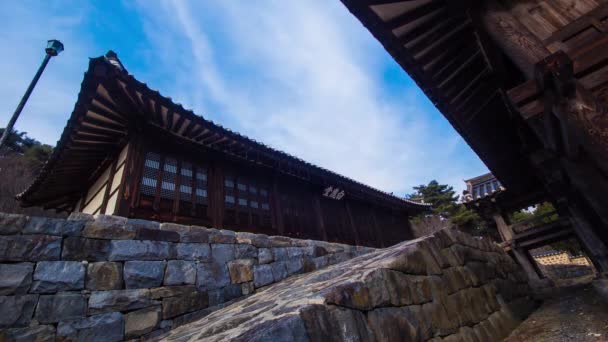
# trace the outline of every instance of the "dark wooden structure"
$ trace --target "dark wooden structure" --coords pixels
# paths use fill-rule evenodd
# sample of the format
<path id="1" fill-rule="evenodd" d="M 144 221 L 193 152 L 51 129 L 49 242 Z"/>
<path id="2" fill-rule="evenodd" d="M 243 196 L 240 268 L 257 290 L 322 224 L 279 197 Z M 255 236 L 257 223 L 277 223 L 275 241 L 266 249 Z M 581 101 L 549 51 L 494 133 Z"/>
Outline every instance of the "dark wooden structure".
<path id="1" fill-rule="evenodd" d="M 130 75 L 112 51 L 105 56 L 91 59 L 75 108 L 53 154 L 31 186 L 17 197 L 24 206 L 40 206 L 68 211 L 108 214 L 261 233 L 380 247 L 413 238 L 408 217 L 428 209 L 429 205 L 415 202 L 380 191 L 266 146 L 194 114 L 140 82 Z"/>
<path id="2" fill-rule="evenodd" d="M 410 75 L 502 183 L 514 199 L 535 198 L 537 193 L 554 203 L 561 216 L 572 217 L 576 233 L 599 270 L 608 272 L 608 201 L 606 197 L 608 190 L 608 63 L 608 4 L 603 0 L 534 0 L 520 1 L 496 0 L 476 1 L 420 0 L 400 1 L 378 0 L 341 0 L 383 45 L 393 57 Z"/>
<path id="3" fill-rule="evenodd" d="M 501 240 L 500 245 L 510 254 L 517 259 L 527 273 L 530 280 L 540 281 L 544 276 L 531 254 L 531 250 L 556 242 L 576 237 L 571 217 L 559 217 L 557 212 L 551 212 L 522 222 L 514 223 L 509 221 L 510 214 L 521 209 L 525 209 L 532 204 L 539 204 L 547 198 L 541 193 L 530 193 L 523 197 L 514 196 L 509 190 L 502 186 L 499 180 L 490 173 L 479 176 L 464 181 L 468 189 L 463 191 L 462 202 L 466 207 L 475 211 L 490 225 L 495 225 Z"/>

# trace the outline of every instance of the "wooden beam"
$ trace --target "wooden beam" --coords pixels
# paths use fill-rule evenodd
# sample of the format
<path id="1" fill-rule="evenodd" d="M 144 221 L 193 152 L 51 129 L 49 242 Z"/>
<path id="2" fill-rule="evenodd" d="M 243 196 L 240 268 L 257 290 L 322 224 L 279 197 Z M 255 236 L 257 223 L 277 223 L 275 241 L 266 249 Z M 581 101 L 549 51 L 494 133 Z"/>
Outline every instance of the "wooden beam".
<path id="1" fill-rule="evenodd" d="M 398 36 L 397 35 L 397 40 L 402 46 L 422 36 L 431 30 L 440 23 L 448 22 L 454 17 L 461 17 L 461 13 L 455 14 L 447 9 L 446 5 L 444 7 L 436 11 L 432 14 L 425 17 L 425 19 L 417 22 L 417 26 L 406 32 Z"/>
<path id="2" fill-rule="evenodd" d="M 605 4 L 600 4 L 593 10 L 577 18 L 553 33 L 550 37 L 545 39 L 543 42 L 547 46 L 555 42 L 560 42 L 565 41 L 575 36 L 586 28 L 592 26 L 596 27 L 600 32 L 604 32 L 604 24 L 598 25 L 597 24 L 598 19 L 601 20 L 608 16 L 608 4 L 604 3 Z"/>
<path id="3" fill-rule="evenodd" d="M 166 115 L 167 119 L 167 123 L 166 128 L 167 130 L 172 131 L 173 125 L 173 117 L 175 113 L 171 108 L 169 108 Z"/>
<path id="4" fill-rule="evenodd" d="M 467 93 L 468 95 L 468 91 L 476 85 L 482 82 L 484 78 L 488 77 L 492 73 L 487 67 L 483 67 L 485 68 L 475 75 L 467 84 L 462 87 L 454 87 L 452 91 L 447 92 L 446 96 L 450 97 L 450 103 L 454 104 L 458 102 L 464 95 L 465 98 Z"/>
<path id="5" fill-rule="evenodd" d="M 420 51 L 412 54 L 414 59 L 425 65 L 429 63 L 436 55 L 446 50 L 446 46 L 452 46 L 454 42 L 460 44 L 464 40 L 462 38 L 472 34 L 473 32 L 470 20 L 466 20 L 458 23 L 458 26 L 454 27 L 445 35 L 435 40 L 430 44 L 424 47 L 421 47 Z"/>
<path id="6" fill-rule="evenodd" d="M 134 114 L 138 114 L 140 116 L 144 116 L 144 110 L 145 106 L 142 100 L 140 99 L 132 88 L 132 87 L 117 80 L 116 83 L 109 83 L 107 87 L 108 91 L 114 94 L 113 98 L 127 108 L 133 111 Z"/>
<path id="7" fill-rule="evenodd" d="M 460 32 L 459 36 L 436 45 L 431 49 L 414 57 L 416 64 L 420 65 L 425 73 L 433 74 L 435 68 L 439 68 L 450 61 L 456 54 L 464 49 L 471 48 L 471 53 L 478 49 L 476 42 L 472 41 L 467 38 L 472 38 L 473 31 L 471 25 L 463 26 L 464 31 Z"/>
<path id="8" fill-rule="evenodd" d="M 272 178 L 272 191 L 273 215 L 277 233 L 279 235 L 285 235 L 284 225 L 284 221 L 283 212 L 277 176 L 275 173 Z"/>
<path id="9" fill-rule="evenodd" d="M 482 12 L 482 22 L 489 35 L 496 45 L 500 47 L 503 51 L 528 79 L 534 78 L 534 65 L 541 60 L 550 54 L 542 42 L 533 34 L 506 9 L 496 0 L 488 0 L 482 3 L 485 5 Z"/>
<path id="10" fill-rule="evenodd" d="M 140 139 L 133 136 L 128 142 L 127 153 L 125 160 L 125 165 L 122 172 L 121 182 L 118 189 L 119 193 L 117 207 L 115 211 L 116 215 L 125 217 L 129 217 L 132 197 L 137 197 L 132 191 L 132 186 L 134 182 L 137 182 L 137 174 L 138 166 L 137 168 L 138 155 L 142 152 Z M 132 206 L 136 206 L 134 202 Z"/>
<path id="11" fill-rule="evenodd" d="M 178 120 L 176 122 L 174 128 L 173 126 L 173 131 L 177 133 L 178 131 L 179 133 L 180 129 L 184 122 L 186 118 L 186 116 L 184 113 L 180 113 Z"/>
<path id="12" fill-rule="evenodd" d="M 429 14 L 436 11 L 441 10 L 445 5 L 445 1 L 441 0 L 435 0 L 417 7 L 385 23 L 385 27 L 389 30 L 395 29 L 405 25 L 419 18 Z"/>
<path id="13" fill-rule="evenodd" d="M 386 247 L 385 242 L 384 235 L 383 237 L 383 232 L 378 225 L 376 214 L 376 207 L 372 206 L 371 210 L 372 216 L 373 230 L 372 234 L 377 234 L 379 242 L 379 246 L 374 246 L 377 247 Z"/>
<path id="14" fill-rule="evenodd" d="M 530 253 L 523 249 L 517 248 L 513 248 L 512 251 L 518 263 L 521 265 L 530 281 L 539 281 L 540 278 L 531 262 L 527 254 Z"/>
<path id="15" fill-rule="evenodd" d="M 471 55 L 469 50 L 464 50 L 465 55 L 467 56 L 465 60 L 455 59 L 454 61 L 447 64 L 446 67 L 432 77 L 437 80 L 437 87 L 440 89 L 449 86 L 450 82 L 456 78 L 456 76 L 461 75 L 461 71 L 465 70 L 472 65 L 477 62 L 483 61 L 480 50 L 475 50 Z"/>
<path id="16" fill-rule="evenodd" d="M 86 133 L 99 135 L 110 136 L 116 137 L 118 140 L 127 134 L 126 130 L 114 130 L 109 128 L 105 128 L 97 126 L 88 123 L 84 120 L 80 127 L 74 130 L 76 132 L 80 131 Z"/>
<path id="17" fill-rule="evenodd" d="M 97 105 L 92 101 L 91 102 L 88 107 L 88 110 L 99 115 L 107 118 L 119 124 L 113 124 L 119 127 L 123 127 L 128 122 L 126 118 L 118 114 L 109 111 L 102 107 Z M 85 121 L 90 119 L 97 120 L 89 116 L 85 116 Z"/>
<path id="18" fill-rule="evenodd" d="M 214 228 L 221 229 L 223 228 L 223 223 L 225 206 L 224 195 L 224 176 L 223 168 L 215 161 L 209 164 L 208 188 L 209 208 L 212 223 Z"/>
<path id="19" fill-rule="evenodd" d="M 196 125 L 195 120 L 193 120 L 191 119 L 185 128 L 181 135 L 185 137 L 189 137 L 192 130 Z"/>
<path id="20" fill-rule="evenodd" d="M 101 96 L 96 96 L 91 99 L 98 102 L 105 107 L 112 109 L 114 113 L 107 110 L 103 108 L 91 101 L 89 108 L 89 110 L 104 116 L 114 121 L 123 124 L 127 124 L 128 120 L 121 110 Z"/>
<path id="21" fill-rule="evenodd" d="M 594 265 L 600 273 L 608 274 L 608 249 L 603 241 L 597 235 L 594 229 L 584 214 L 577 206 L 571 205 L 568 209 L 570 213 L 574 229 L 578 238 Z"/>
<path id="22" fill-rule="evenodd" d="M 115 213 L 106 213 L 106 210 L 111 191 L 113 180 L 116 172 L 117 160 L 116 158 L 113 163 L 112 163 L 110 167 L 110 171 L 108 175 L 108 178 L 106 182 L 105 189 L 100 209 L 100 213 L 103 214 L 113 215 Z"/>
<path id="23" fill-rule="evenodd" d="M 360 245 L 361 243 L 359 236 L 357 224 L 353 217 L 349 203 L 350 202 L 346 199 L 345 198 L 344 203 L 345 209 L 347 214 L 349 226 L 354 238 L 355 244 L 356 245 Z"/>
<path id="24" fill-rule="evenodd" d="M 326 229 L 324 222 L 319 196 L 318 194 L 312 194 L 312 198 L 314 214 L 316 218 L 319 236 L 321 236 L 323 241 L 328 241 L 328 237 Z"/>
<path id="25" fill-rule="evenodd" d="M 152 113 L 153 118 L 153 122 L 161 127 L 164 126 L 162 116 L 162 106 L 160 102 L 161 101 L 155 101 L 154 109 Z"/>
<path id="26" fill-rule="evenodd" d="M 513 232 L 509 226 L 506 223 L 501 213 L 495 213 L 491 216 L 494 220 L 497 227 L 499 233 L 502 239 L 502 241 L 507 242 L 513 240 Z"/>

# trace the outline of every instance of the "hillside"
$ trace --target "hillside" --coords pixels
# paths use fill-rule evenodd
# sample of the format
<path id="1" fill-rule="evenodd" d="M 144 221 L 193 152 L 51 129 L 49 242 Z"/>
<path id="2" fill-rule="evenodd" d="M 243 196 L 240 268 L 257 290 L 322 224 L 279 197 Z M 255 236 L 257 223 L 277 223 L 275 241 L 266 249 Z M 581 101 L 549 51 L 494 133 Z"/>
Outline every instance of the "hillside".
<path id="1" fill-rule="evenodd" d="M 61 217 L 65 216 L 65 214 L 39 208 L 22 208 L 14 197 L 26 188 L 31 183 L 37 172 L 42 166 L 52 152 L 53 148 L 27 136 L 25 132 L 14 131 L 7 141 L 7 145 L 0 150 L 0 186 L 0 212 L 13 213 L 18 213 L 39 216 Z M 3 133 L 4 129 L 0 129 L 0 135 Z"/>

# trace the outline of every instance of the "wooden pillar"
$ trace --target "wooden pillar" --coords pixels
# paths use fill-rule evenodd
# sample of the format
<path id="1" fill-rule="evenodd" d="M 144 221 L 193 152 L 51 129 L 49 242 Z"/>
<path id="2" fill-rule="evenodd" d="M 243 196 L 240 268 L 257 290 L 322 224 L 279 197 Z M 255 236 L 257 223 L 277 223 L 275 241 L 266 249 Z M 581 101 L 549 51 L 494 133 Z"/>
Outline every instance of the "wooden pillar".
<path id="1" fill-rule="evenodd" d="M 537 86 L 544 98 L 545 106 L 543 117 L 549 126 L 549 118 L 557 122 L 553 125 L 559 128 L 551 130 L 547 129 L 543 140 L 551 142 L 547 147 L 564 157 L 573 160 L 580 159 L 580 151 L 584 150 L 589 160 L 606 173 L 608 173 L 608 111 L 605 104 L 577 81 L 574 74 L 574 64 L 570 57 L 563 51 L 558 51 L 536 65 L 536 80 Z"/>
<path id="2" fill-rule="evenodd" d="M 324 223 L 322 211 L 320 203 L 319 196 L 315 194 L 312 195 L 313 207 L 314 212 L 315 210 L 315 215 L 317 219 L 317 227 L 319 235 L 320 236 L 321 236 L 324 241 L 328 241 L 328 237 Z"/>
<path id="3" fill-rule="evenodd" d="M 118 160 L 118 156 L 116 156 L 116 158 L 112 163 L 110 167 L 110 171 L 106 183 L 103 200 L 100 209 L 100 213 L 103 214 L 107 214 L 112 215 L 115 213 L 106 213 L 106 210 L 111 191 L 112 185 L 116 171 L 116 168 Z"/>
<path id="4" fill-rule="evenodd" d="M 209 183 L 208 181 L 209 192 L 208 196 L 209 202 L 209 210 L 213 227 L 219 229 L 223 229 L 224 203 L 224 176 L 222 167 L 215 162 L 212 162 L 209 168 Z"/>
<path id="5" fill-rule="evenodd" d="M 496 0 L 486 0 L 482 13 L 482 21 L 486 30 L 493 41 L 511 60 L 524 74 L 529 79 L 534 78 L 534 67 L 536 63 L 550 54 L 542 42 L 514 17 L 511 12 Z"/>
<path id="6" fill-rule="evenodd" d="M 277 234 L 283 236 L 284 234 L 284 219 L 283 215 L 281 199 L 280 194 L 278 187 L 278 180 L 275 174 L 272 181 L 272 187 L 273 209 L 273 220 L 275 227 L 274 227 Z"/>
<path id="7" fill-rule="evenodd" d="M 145 157 L 144 152 L 143 139 L 138 136 L 142 133 L 138 133 L 133 135 L 129 142 L 122 179 L 120 184 L 118 201 L 115 213 L 117 215 L 125 217 L 129 217 L 137 204 L 138 193 L 139 189 L 139 179 L 142 170 Z"/>
<path id="8" fill-rule="evenodd" d="M 594 265 L 599 272 L 604 274 L 608 273 L 608 248 L 596 234 L 593 228 L 582 212 L 577 207 L 570 206 L 569 209 L 574 229 L 579 239 L 583 245 Z"/>
<path id="9" fill-rule="evenodd" d="M 175 191 L 175 195 L 174 200 L 172 211 L 173 216 L 172 221 L 176 222 L 178 216 L 182 194 L 180 190 L 182 178 L 181 176 L 182 160 L 181 156 L 175 159 L 177 163 L 176 166 Z"/>
<path id="10" fill-rule="evenodd" d="M 352 214 L 350 206 L 348 200 L 344 200 L 346 213 L 347 213 L 348 220 L 351 231 L 354 237 L 355 243 L 356 245 L 360 245 L 360 241 L 357 228 L 357 225 Z"/>
<path id="11" fill-rule="evenodd" d="M 539 281 L 540 279 L 539 274 L 537 273 L 535 268 L 531 261 L 531 258 L 527 257 L 529 252 L 521 248 L 513 248 L 512 251 L 517 261 L 521 266 L 525 272 L 528 277 L 529 281 Z"/>
<path id="12" fill-rule="evenodd" d="M 503 241 L 509 241 L 513 240 L 514 233 L 513 232 L 510 226 L 506 223 L 502 214 L 498 213 L 494 213 L 492 216 L 496 224 L 499 233 Z"/>
<path id="13" fill-rule="evenodd" d="M 383 234 L 382 229 L 378 226 L 376 214 L 376 208 L 372 206 L 372 214 L 373 228 L 373 232 L 378 235 L 379 240 L 380 244 L 380 247 L 385 247 L 385 243 Z"/>
<path id="14" fill-rule="evenodd" d="M 583 87 L 575 78 L 572 59 L 565 53 L 559 50 L 536 65 L 536 82 L 545 100 L 544 120 L 552 119 L 559 129 L 546 130 L 544 138 L 546 148 L 551 150 L 558 158 L 560 167 L 566 181 L 564 182 L 566 202 L 576 234 L 600 272 L 608 272 L 608 252 L 606 234 L 602 234 L 608 227 L 608 209 L 605 204 L 608 191 L 608 179 L 605 175 L 608 169 L 608 113 L 604 105 L 588 90 Z"/>

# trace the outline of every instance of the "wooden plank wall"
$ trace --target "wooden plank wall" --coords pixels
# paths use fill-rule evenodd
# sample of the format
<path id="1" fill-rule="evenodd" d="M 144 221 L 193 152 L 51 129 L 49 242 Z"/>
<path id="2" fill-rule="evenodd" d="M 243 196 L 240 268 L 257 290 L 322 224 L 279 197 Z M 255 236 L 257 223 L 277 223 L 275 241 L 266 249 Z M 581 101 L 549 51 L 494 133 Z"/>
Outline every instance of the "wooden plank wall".
<path id="1" fill-rule="evenodd" d="M 127 157 L 128 143 L 122 149 L 116 159 L 107 165 L 102 173 L 92 183 L 80 199 L 77 204 L 74 211 L 92 214 L 107 214 L 111 215 L 116 213 L 117 206 L 119 198 L 119 190 L 125 171 L 125 166 Z"/>
<path id="2" fill-rule="evenodd" d="M 267 168 L 257 168 L 230 160 L 221 154 L 206 150 L 190 150 L 168 140 L 164 142 L 153 141 L 143 136 L 142 149 L 134 149 L 127 167 L 135 173 L 127 178 L 132 184 L 126 186 L 133 202 L 125 216 L 186 224 L 209 226 L 220 229 L 227 229 L 274 235 L 282 235 L 296 238 L 324 240 L 354 245 L 358 244 L 378 247 L 395 243 L 411 237 L 411 230 L 406 212 L 400 213 L 394 210 L 372 206 L 369 202 L 349 198 L 348 194 L 341 200 L 326 198 L 322 196 L 323 187 L 290 176 L 278 174 Z M 151 206 L 149 197 L 143 202 L 138 186 L 141 182 L 144 156 L 149 151 L 161 154 L 161 168 L 159 177 L 162 178 L 162 161 L 168 156 L 177 160 L 178 165 L 186 161 L 195 165 L 204 165 L 208 171 L 207 190 L 208 205 L 207 217 L 188 216 L 180 215 L 178 194 L 170 209 L 167 205 Z M 263 188 L 268 191 L 269 210 L 257 210 L 239 205 L 238 200 L 242 194 L 237 188 L 238 183 L 256 186 L 259 190 Z M 235 186 L 231 189 L 225 186 L 226 176 L 233 180 Z M 226 195 L 237 197 L 234 204 L 226 202 Z M 247 198 L 251 201 L 251 194 L 247 194 Z M 263 220 L 264 224 L 255 223 Z"/>

